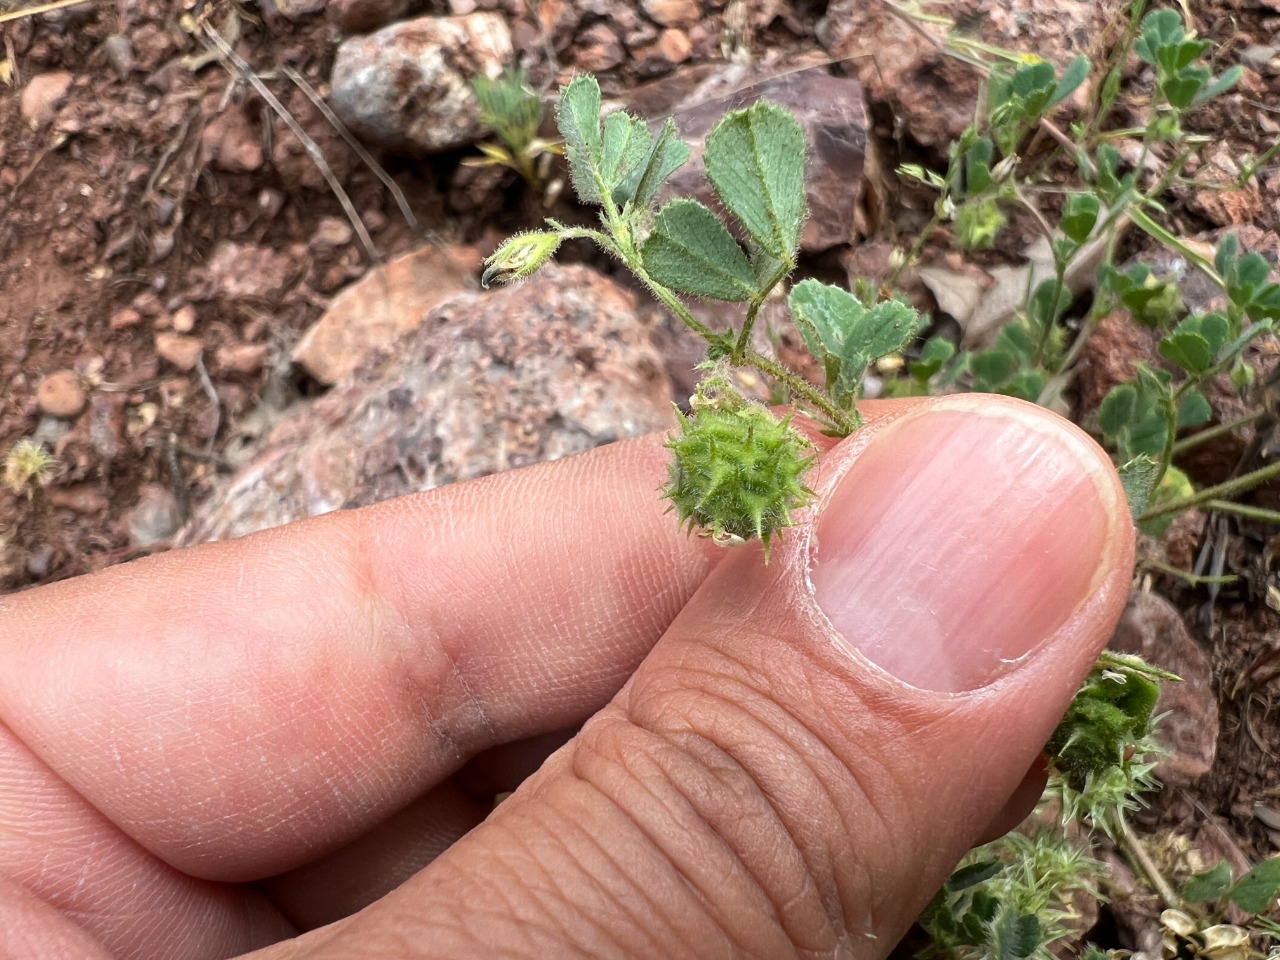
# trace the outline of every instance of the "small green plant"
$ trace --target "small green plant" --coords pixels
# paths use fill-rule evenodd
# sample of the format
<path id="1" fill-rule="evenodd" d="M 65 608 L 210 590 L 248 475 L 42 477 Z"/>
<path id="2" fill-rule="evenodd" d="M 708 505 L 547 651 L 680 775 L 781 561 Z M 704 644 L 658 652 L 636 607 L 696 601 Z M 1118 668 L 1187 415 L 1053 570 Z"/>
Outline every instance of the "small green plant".
<path id="1" fill-rule="evenodd" d="M 25 495 L 29 500 L 38 498 L 58 466 L 58 462 L 42 443 L 24 437 L 15 443 L 5 456 L 3 474 L 5 484 L 16 494 Z"/>
<path id="2" fill-rule="evenodd" d="M 1184 130 L 1185 115 L 1235 86 L 1243 71 L 1236 65 L 1216 76 L 1203 61 L 1211 44 L 1188 33 L 1178 10 L 1162 9 L 1143 14 L 1142 0 L 1130 8 L 1131 26 L 1099 77 L 1085 57 L 1077 57 L 1060 72 L 1039 58 L 972 45 L 958 34 L 950 38 L 961 55 L 987 73 L 986 94 L 977 118 L 951 148 L 945 174 L 910 165 L 899 172 L 939 190 L 934 219 L 902 262 L 915 262 L 932 230 L 950 220 L 961 247 L 991 247 L 1015 210 L 1039 225 L 1052 253 L 1051 276 L 1029 270 L 1025 300 L 1011 322 L 983 349 L 947 353 L 930 342 L 891 390 L 898 393 L 917 393 L 954 387 L 1007 394 L 1052 405 L 1071 382 L 1075 362 L 1099 320 L 1117 308 L 1161 333 L 1158 362 L 1137 367 L 1133 381 L 1116 387 L 1098 410 L 1100 432 L 1116 453 L 1135 518 L 1146 533 L 1159 534 L 1179 511 L 1202 503 L 1221 510 L 1239 510 L 1227 498 L 1276 476 L 1276 469 L 1264 468 L 1233 480 L 1229 488 L 1196 491 L 1174 460 L 1186 450 L 1242 423 L 1205 428 L 1215 414 L 1203 387 L 1224 372 L 1241 391 L 1250 385 L 1252 372 L 1241 358 L 1245 350 L 1280 319 L 1280 286 L 1269 282 L 1269 265 L 1259 255 L 1242 251 L 1234 235 L 1223 239 L 1211 263 L 1159 223 L 1163 197 L 1174 184 L 1212 188 L 1181 179 L 1181 171 L 1205 143 Z M 1122 269 L 1113 262 L 1121 233 L 1130 223 L 1199 269 L 1222 287 L 1228 304 L 1221 310 L 1189 314 L 1173 281 L 1139 261 Z M 1146 127 L 1120 127 L 1113 118 L 1123 65 L 1132 53 L 1150 66 L 1155 77 Z M 1094 302 L 1073 332 L 1066 323 L 1073 301 L 1070 278 L 1098 261 Z M 1092 94 L 1078 120 L 1064 134 L 1048 118 L 1049 113 L 1092 80 Z M 1116 141 L 1136 139 L 1141 153 L 1133 170 L 1125 170 Z M 1045 170 L 1075 168 L 1067 188 L 1045 186 Z M 1239 186 L 1280 149 L 1277 144 L 1262 157 L 1244 160 Z M 1163 173 L 1148 175 L 1146 160 L 1157 149 L 1165 159 Z M 1270 520 L 1280 520 L 1280 513 L 1264 511 Z M 1044 201 L 1056 197 L 1057 213 Z"/>
<path id="3" fill-rule="evenodd" d="M 1106 872 L 1086 847 L 1088 836 L 1096 829 L 1113 836 L 1126 832 L 1125 813 L 1136 806 L 1142 793 L 1156 787 L 1151 772 L 1161 751 L 1155 741 L 1153 712 L 1161 681 L 1177 679 L 1135 657 L 1105 651 L 1047 744 L 1049 779 L 1033 833 L 1014 832 L 970 852 L 921 916 L 920 923 L 933 941 L 920 956 L 968 960 L 1018 960 L 1029 957 L 1050 960 L 1059 941 L 1079 936 L 1079 897 L 1101 898 L 1099 887 Z"/>
<path id="4" fill-rule="evenodd" d="M 5 455 L 3 463 L 3 482 L 14 494 L 23 495 L 32 503 L 34 511 L 41 523 L 46 540 L 53 537 L 53 524 L 48 502 L 44 490 L 59 467 L 59 462 L 43 444 L 30 438 L 24 438 L 17 441 Z"/>
<path id="5" fill-rule="evenodd" d="M 490 256 L 481 282 L 521 280 L 535 273 L 566 239 L 590 239 L 632 271 L 667 308 L 706 340 L 713 379 L 699 388 L 678 437 L 669 444 L 675 458 L 666 492 L 682 520 L 721 540 L 759 539 L 766 545 L 792 522 L 790 513 L 808 500 L 802 478 L 812 458 L 807 442 L 786 422 L 730 389 L 725 373 L 735 367 L 752 367 L 778 383 L 794 402 L 833 435 L 846 436 L 862 423 L 856 407 L 865 368 L 879 358 L 902 351 L 920 324 L 916 311 L 897 301 L 865 303 L 845 290 L 809 279 L 793 286 L 787 302 L 805 343 L 822 364 L 826 380 L 820 388 L 753 347 L 752 333 L 760 307 L 796 265 L 801 229 L 807 213 L 803 175 L 805 147 L 801 126 L 786 110 L 762 101 L 727 114 L 706 137 L 704 160 L 707 179 L 746 242 L 742 243 L 708 207 L 690 198 L 676 198 L 658 207 L 659 188 L 690 154 L 670 118 L 655 135 L 644 121 L 620 111 L 601 118 L 601 94 L 594 77 L 580 75 L 562 90 L 556 117 L 566 145 L 571 181 L 581 201 L 600 207 L 601 229 L 568 226 L 550 219 L 546 229 L 515 235 Z M 712 330 L 694 316 L 679 295 L 744 304 L 741 323 L 724 331 Z"/>
<path id="6" fill-rule="evenodd" d="M 557 141 L 538 136 L 544 112 L 541 96 L 529 87 L 527 73 L 523 68 L 507 68 L 497 79 L 479 74 L 470 84 L 480 106 L 480 120 L 492 129 L 498 140 L 480 143 L 478 147 L 483 156 L 462 161 L 469 166 L 504 166 L 517 172 L 529 186 L 540 190 L 547 181 L 550 158 L 562 151 Z"/>

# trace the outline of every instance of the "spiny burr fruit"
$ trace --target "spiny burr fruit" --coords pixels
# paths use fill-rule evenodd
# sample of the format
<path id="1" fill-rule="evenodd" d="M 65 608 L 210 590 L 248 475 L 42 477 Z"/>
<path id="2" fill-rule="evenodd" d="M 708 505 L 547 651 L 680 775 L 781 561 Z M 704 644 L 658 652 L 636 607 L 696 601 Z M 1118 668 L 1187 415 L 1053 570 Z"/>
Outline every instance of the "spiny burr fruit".
<path id="1" fill-rule="evenodd" d="M 724 377 L 707 377 L 691 399 L 691 414 L 679 414 L 680 428 L 665 444 L 673 454 L 663 495 L 670 500 L 682 524 L 698 528 L 718 543 L 731 544 L 755 538 L 762 541 L 767 559 L 772 537 L 792 524 L 792 511 L 807 505 L 814 495 L 802 481 L 815 456 L 807 439 L 790 425 L 790 416 L 779 420 L 767 408 L 743 397 Z"/>

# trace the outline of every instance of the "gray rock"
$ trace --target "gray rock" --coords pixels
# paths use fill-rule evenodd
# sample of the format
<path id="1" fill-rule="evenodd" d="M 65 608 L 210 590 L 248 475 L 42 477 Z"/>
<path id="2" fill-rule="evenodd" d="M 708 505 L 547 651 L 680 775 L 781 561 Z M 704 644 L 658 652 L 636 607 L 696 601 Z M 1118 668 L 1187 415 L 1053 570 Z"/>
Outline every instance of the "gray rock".
<path id="1" fill-rule="evenodd" d="M 109 63 L 122 81 L 127 79 L 134 67 L 136 60 L 131 38 L 123 34 L 113 34 L 104 41 L 103 47 Z"/>
<path id="2" fill-rule="evenodd" d="M 167 540 L 176 532 L 180 524 L 180 510 L 173 492 L 157 484 L 146 484 L 140 489 L 138 501 L 129 511 L 126 518 L 126 525 L 132 545 L 145 547 Z"/>
<path id="3" fill-rule="evenodd" d="M 585 267 L 549 265 L 525 284 L 487 293 L 464 293 L 435 308 L 421 325 L 370 358 L 330 392 L 277 424 L 254 458 L 225 487 L 206 502 L 179 539 L 183 544 L 225 539 L 299 519 L 576 453 L 602 444 L 670 426 L 673 418 L 665 369 L 630 293 Z"/>
<path id="4" fill-rule="evenodd" d="M 1239 53 L 1240 63 L 1257 73 L 1262 73 L 1280 52 L 1280 48 L 1272 45 L 1262 44 L 1251 44 Z"/>
<path id="5" fill-rule="evenodd" d="M 479 109 L 470 87 L 470 79 L 481 73 L 496 75 L 513 57 L 510 32 L 506 20 L 499 14 L 485 12 L 456 17 L 424 17 L 394 24 L 370 35 L 347 40 L 338 48 L 332 74 L 330 104 L 350 130 L 377 147 L 409 155 L 428 155 L 476 142 L 486 131 L 479 118 Z"/>

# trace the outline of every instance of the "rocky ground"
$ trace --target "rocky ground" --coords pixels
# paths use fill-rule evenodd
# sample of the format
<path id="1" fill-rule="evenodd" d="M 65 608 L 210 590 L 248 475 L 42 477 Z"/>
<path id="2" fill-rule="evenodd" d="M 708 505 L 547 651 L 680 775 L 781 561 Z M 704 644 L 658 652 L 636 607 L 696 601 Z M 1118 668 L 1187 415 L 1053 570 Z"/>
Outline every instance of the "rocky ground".
<path id="1" fill-rule="evenodd" d="M 31 17 L 0 1 L 0 150 L 0 451 L 33 437 L 57 454 L 56 475 L 37 496 L 0 495 L 0 589 L 11 590 L 79 574 L 177 544 L 212 539 L 566 454 L 669 424 L 671 399 L 687 396 L 698 349 L 606 264 L 584 249 L 516 292 L 478 290 L 479 261 L 502 237 L 551 213 L 568 220 L 587 217 L 554 190 L 556 171 L 535 191 L 507 169 L 463 165 L 486 137 L 466 80 L 517 61 L 548 91 L 579 69 L 596 72 L 607 95 L 652 118 L 674 112 L 687 136 L 698 137 L 735 89 L 754 84 L 798 111 L 813 146 L 805 270 L 827 278 L 886 275 L 892 249 L 908 244 L 930 214 L 933 196 L 892 173 L 903 161 L 945 167 L 946 147 L 972 117 L 979 84 L 971 68 L 940 53 L 935 37 L 869 0 L 540 0 L 263 0 L 255 6 L 209 0 L 86 2 Z M 1164 705 L 1173 756 L 1160 771 L 1169 786 L 1138 820 L 1163 868 L 1176 877 L 1225 857 L 1238 866 L 1280 850 L 1276 719 L 1272 715 L 1280 619 L 1264 601 L 1273 583 L 1271 533 L 1258 525 L 1224 533 L 1229 570 L 1245 577 L 1205 614 L 1205 595 L 1162 578 L 1146 578 L 1116 639 L 1187 678 Z M 1229 181 L 1242 154 L 1263 152 L 1280 131 L 1280 7 L 1271 0 L 1221 0 L 1197 5 L 1198 28 L 1223 62 L 1247 66 L 1239 88 L 1192 119 L 1208 143 L 1199 177 Z M 1101 60 L 1121 3 L 1090 0 L 958 0 L 940 6 L 982 41 L 1066 61 L 1081 51 Z M 998 324 L 999 270 L 1021 269 L 1027 238 L 1014 229 L 983 259 L 961 257 L 939 234 L 908 288 L 949 330 L 980 339 L 979 313 Z M 1276 262 L 1280 166 L 1272 164 L 1241 191 L 1185 190 L 1171 198 L 1166 223 L 1186 238 L 1210 243 L 1228 227 Z M 1087 426 L 1101 396 L 1143 344 L 1131 326 L 1108 325 L 1088 359 L 1070 413 Z M 1107 935 L 1122 946 L 1149 945 L 1156 902 L 1140 891 L 1107 911 Z M 1185 516 L 1159 554 L 1186 567 L 1201 538 L 1203 516 Z M 1124 101 L 1140 123 L 1144 80 L 1135 68 Z M 1205 483 L 1231 454 L 1220 450 L 1192 474 Z"/>

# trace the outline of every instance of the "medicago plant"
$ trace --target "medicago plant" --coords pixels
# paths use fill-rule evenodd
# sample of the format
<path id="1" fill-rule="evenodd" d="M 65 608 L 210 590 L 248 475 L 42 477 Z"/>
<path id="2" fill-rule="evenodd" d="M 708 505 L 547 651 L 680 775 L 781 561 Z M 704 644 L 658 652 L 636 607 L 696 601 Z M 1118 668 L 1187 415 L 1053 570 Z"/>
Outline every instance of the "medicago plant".
<path id="1" fill-rule="evenodd" d="M 534 273 L 567 238 L 589 238 L 631 270 L 667 308 L 708 342 L 708 371 L 681 420 L 679 435 L 668 444 L 674 456 L 666 492 L 682 523 L 701 529 L 722 543 L 759 538 L 766 548 L 811 496 L 802 479 L 813 456 L 809 443 L 787 422 L 738 392 L 725 372 L 732 367 L 753 367 L 786 389 L 795 404 L 835 436 L 845 436 L 862 424 L 856 406 L 865 369 L 877 359 L 903 351 L 920 325 L 917 312 L 899 301 L 863 302 L 843 289 L 807 279 L 791 288 L 788 303 L 801 335 L 826 372 L 822 389 L 754 347 L 752 333 L 760 307 L 796 266 L 801 229 L 807 213 L 804 183 L 805 142 L 800 125 L 788 111 L 763 101 L 725 115 L 705 139 L 705 175 L 746 242 L 742 244 L 708 207 L 688 197 L 658 205 L 659 188 L 690 155 L 671 118 L 654 134 L 645 121 L 618 111 L 601 118 L 601 94 L 595 78 L 580 75 L 562 90 L 556 117 L 566 146 L 572 185 L 582 201 L 600 207 L 601 228 L 571 227 L 549 219 L 548 229 L 516 235 L 489 257 L 483 281 L 523 279 Z M 679 294 L 745 304 L 744 318 L 737 328 L 716 332 L 700 321 L 680 299 Z"/>
<path id="2" fill-rule="evenodd" d="M 590 239 L 632 271 L 667 308 L 708 342 L 706 372 L 668 445 L 673 457 L 665 492 L 681 522 L 726 543 L 759 538 L 766 551 L 812 496 L 803 480 L 815 454 L 810 444 L 788 421 L 737 391 L 729 374 L 734 367 L 754 368 L 782 387 L 792 402 L 834 436 L 848 435 L 862 424 L 856 405 L 865 373 L 875 361 L 904 353 L 922 325 L 914 308 L 860 288 L 858 295 L 809 278 L 792 285 L 787 300 L 792 319 L 825 375 L 819 387 L 753 346 L 752 329 L 762 304 L 796 267 L 801 228 L 806 215 L 803 131 L 788 111 L 763 101 L 725 115 L 705 138 L 705 174 L 740 238 L 705 205 L 685 197 L 658 204 L 659 188 L 691 154 L 670 118 L 655 134 L 644 121 L 619 111 L 602 118 L 600 88 L 591 76 L 579 76 L 562 89 L 557 114 L 574 189 L 583 202 L 599 207 L 601 228 L 571 226 L 549 219 L 545 229 L 515 235 L 488 258 L 483 283 L 531 277 L 567 239 Z M 1085 852 L 1047 835 L 1024 842 L 1012 836 L 963 867 L 921 920 L 934 940 L 933 955 L 1023 957 L 1043 951 L 1060 935 L 1072 892 L 1089 888 L 1091 874 Z M 1150 785 L 1153 715 L 1159 680 L 1169 677 L 1138 659 L 1108 653 L 1099 661 L 1049 744 L 1054 786 L 1065 815 L 1114 832 L 1139 791 Z M 742 321 L 728 330 L 712 330 L 695 317 L 679 295 L 743 304 Z M 927 345 L 912 373 L 928 380 L 951 356 Z"/>

